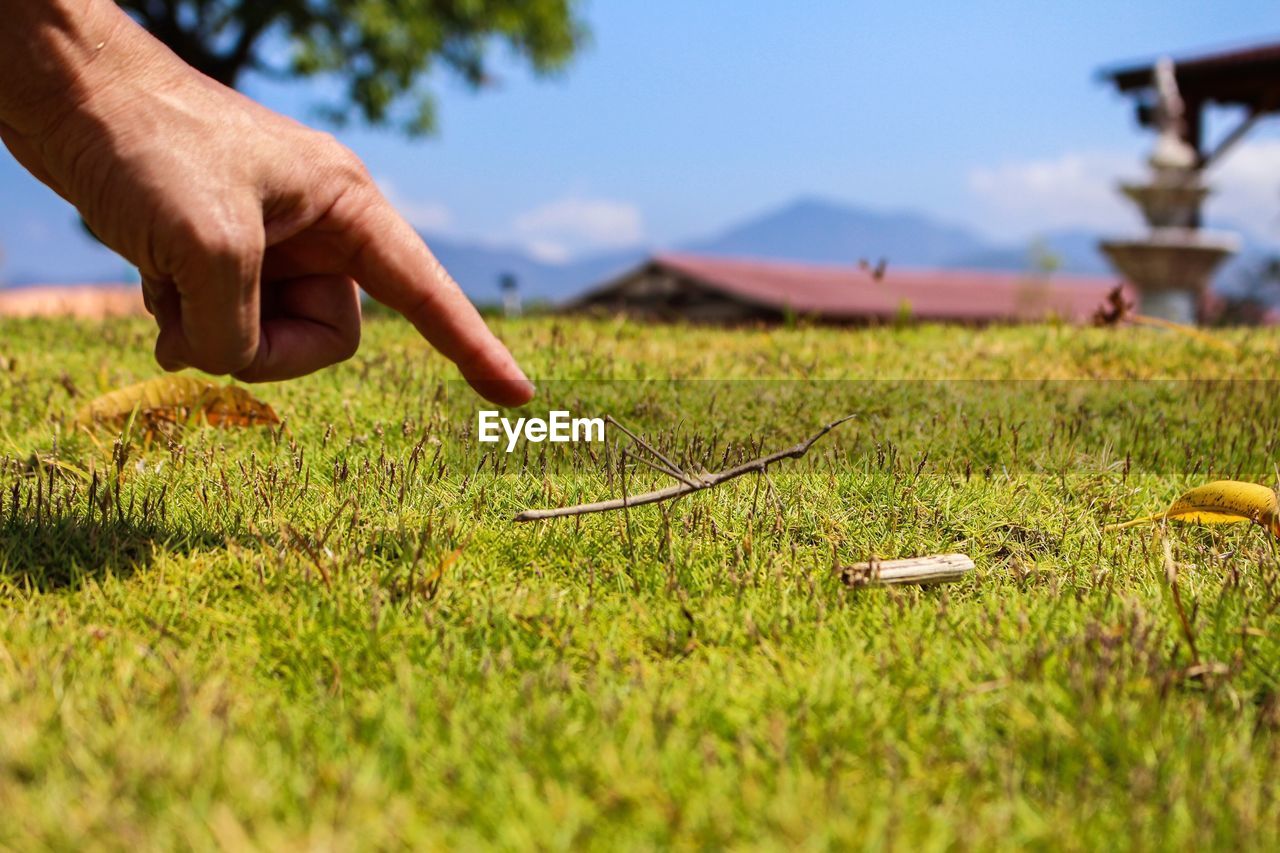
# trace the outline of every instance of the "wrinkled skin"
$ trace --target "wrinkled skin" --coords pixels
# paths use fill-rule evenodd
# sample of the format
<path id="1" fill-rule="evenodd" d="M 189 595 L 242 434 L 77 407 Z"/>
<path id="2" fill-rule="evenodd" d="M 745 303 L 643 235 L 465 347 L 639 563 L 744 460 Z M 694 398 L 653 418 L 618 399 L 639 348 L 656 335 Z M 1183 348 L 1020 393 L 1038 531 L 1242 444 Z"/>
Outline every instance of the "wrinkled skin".
<path id="1" fill-rule="evenodd" d="M 31 70 L 37 86 L 50 76 L 58 81 L 52 97 L 0 100 L 0 139 L 27 169 L 75 206 L 95 235 L 141 270 L 146 304 L 160 326 L 155 351 L 158 362 L 170 371 L 188 366 L 249 381 L 279 380 L 300 376 L 351 357 L 360 342 L 359 287 L 408 318 L 487 397 L 506 406 L 525 403 L 534 392 L 519 367 L 409 225 L 387 204 L 358 158 L 331 137 L 306 128 L 195 72 L 118 11 L 113 3 L 88 0 L 89 12 L 40 30 L 49 60 Z M 0 37 L 0 53 L 11 47 L 31 4 L 57 6 L 57 0 L 0 0 L 0 12 L 18 16 Z"/>

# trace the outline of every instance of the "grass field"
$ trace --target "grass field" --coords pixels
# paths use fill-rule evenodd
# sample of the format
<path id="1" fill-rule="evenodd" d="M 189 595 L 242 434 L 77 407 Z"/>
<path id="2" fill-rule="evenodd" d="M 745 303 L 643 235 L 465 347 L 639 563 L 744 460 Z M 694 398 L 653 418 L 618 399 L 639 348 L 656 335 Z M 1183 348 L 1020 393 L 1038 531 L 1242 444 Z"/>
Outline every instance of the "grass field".
<path id="1" fill-rule="evenodd" d="M 373 320 L 358 358 L 313 378 L 256 389 L 287 420 L 284 429 L 189 429 L 175 436 L 75 432 L 65 419 L 92 396 L 153 375 L 148 324 L 0 323 L 0 677 L 0 846 L 23 848 L 698 847 L 1277 848 L 1280 831 L 1280 567 L 1262 529 L 1250 526 L 1102 531 L 1103 524 L 1158 510 L 1187 487 L 1222 475 L 1274 484 L 1280 452 L 1280 332 L 1221 332 L 1222 347 L 1162 331 L 1039 327 L 974 331 L 933 327 L 716 331 L 543 319 L 499 326 L 548 402 L 619 417 L 689 464 L 710 468 L 795 443 L 835 414 L 858 414 L 802 460 L 663 506 L 527 525 L 510 523 L 517 510 L 602 498 L 659 484 L 658 473 L 620 468 L 616 449 L 526 446 L 509 455 L 474 443 L 476 403 L 403 324 Z M 850 589 L 832 563 L 961 550 L 977 562 L 973 578 L 934 589 Z"/>

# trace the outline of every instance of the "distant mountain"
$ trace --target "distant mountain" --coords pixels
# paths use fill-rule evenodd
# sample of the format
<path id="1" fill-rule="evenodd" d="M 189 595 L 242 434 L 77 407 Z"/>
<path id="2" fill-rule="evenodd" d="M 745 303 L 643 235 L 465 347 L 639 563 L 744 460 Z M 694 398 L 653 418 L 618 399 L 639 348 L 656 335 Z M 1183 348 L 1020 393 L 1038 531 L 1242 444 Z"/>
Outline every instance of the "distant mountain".
<path id="1" fill-rule="evenodd" d="M 996 244 L 965 228 L 920 214 L 883 212 L 810 198 L 796 201 L 732 226 L 717 235 L 677 245 L 676 250 L 704 254 L 835 264 L 854 264 L 863 259 L 873 262 L 885 257 L 890 266 L 1023 271 L 1035 270 L 1043 257 L 1052 256 L 1063 273 L 1096 276 L 1115 275 L 1097 245 L 1102 235 L 1079 229 L 1053 231 L 1019 244 Z M 555 264 L 537 260 L 517 247 L 486 247 L 428 235 L 429 244 L 475 302 L 497 302 L 499 276 L 508 272 L 517 276 L 526 300 L 562 301 L 623 272 L 642 261 L 650 253 L 639 248 Z M 1215 287 L 1225 293 L 1239 292 L 1247 276 L 1271 251 L 1243 233 L 1244 250 L 1222 268 Z M 1242 233 L 1242 229 L 1219 225 L 1222 229 Z"/>
<path id="2" fill-rule="evenodd" d="M 1081 230 L 1054 231 L 1020 244 L 997 244 L 964 227 L 917 213 L 885 212 L 807 197 L 738 223 L 713 236 L 676 245 L 678 251 L 841 265 L 886 258 L 890 266 L 983 269 L 1020 271 L 1036 269 L 1038 254 L 1052 254 L 1062 272 L 1106 276 L 1114 274 L 1096 246 L 1100 235 Z M 506 274 L 515 275 L 525 302 L 562 302 L 641 263 L 652 251 L 641 247 L 593 255 L 560 264 L 541 260 L 519 247 L 487 244 L 428 234 L 423 237 L 473 301 L 492 304 L 500 301 L 499 278 Z M 5 277 L 11 283 L 39 280 L 120 280 L 128 270 L 115 256 L 83 237 L 59 254 L 50 247 L 31 244 L 13 247 Z M 1225 293 L 1238 292 L 1263 259 L 1280 252 L 1250 237 L 1247 231 L 1222 224 L 1221 228 L 1244 234 L 1244 249 L 1218 276 L 1217 289 Z"/>
<path id="3" fill-rule="evenodd" d="M 947 266 L 953 259 L 978 254 L 991 248 L 978 235 L 964 228 L 915 213 L 875 211 L 815 198 L 804 198 L 734 226 L 711 238 L 691 242 L 682 247 L 685 251 L 724 256 L 756 257 L 815 263 L 855 264 L 863 258 L 872 262 L 885 257 L 892 264 L 917 267 Z"/>
<path id="4" fill-rule="evenodd" d="M 752 257 L 814 263 L 854 264 L 863 259 L 873 262 L 885 257 L 891 266 L 934 267 L 960 266 L 959 259 L 991 259 L 994 268 L 1029 268 L 1027 251 L 995 247 L 965 228 L 913 213 L 885 213 L 807 197 L 737 224 L 716 235 L 678 245 L 678 251 L 725 256 Z M 517 276 L 525 300 L 563 301 L 641 262 L 650 253 L 642 249 L 592 256 L 562 265 L 539 261 L 518 248 L 482 246 L 424 234 L 436 254 L 472 299 L 479 302 L 497 302 L 499 277 L 506 272 Z"/>

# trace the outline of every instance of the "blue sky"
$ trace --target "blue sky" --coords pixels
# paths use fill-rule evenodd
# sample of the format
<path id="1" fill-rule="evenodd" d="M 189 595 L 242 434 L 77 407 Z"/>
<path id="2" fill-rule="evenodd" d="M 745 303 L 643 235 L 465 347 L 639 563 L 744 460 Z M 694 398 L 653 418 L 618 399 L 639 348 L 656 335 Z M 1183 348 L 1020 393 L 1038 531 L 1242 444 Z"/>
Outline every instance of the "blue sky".
<path id="1" fill-rule="evenodd" d="M 751 0 L 595 0 L 585 8 L 593 42 L 560 79 L 533 80 L 515 65 L 502 66 L 500 87 L 475 95 L 450 80 L 439 80 L 440 135 L 410 142 L 389 132 L 345 131 L 338 135 L 358 152 L 412 222 L 454 237 L 520 245 L 551 259 L 633 244 L 668 245 L 705 234 L 800 195 L 818 195 L 870 207 L 922 210 L 1009 241 L 1062 227 L 1127 228 L 1135 221 L 1109 187 L 1119 174 L 1137 172 L 1151 140 L 1135 128 L 1129 104 L 1097 81 L 1096 70 L 1113 62 L 1280 38 L 1280 10 L 1272 0 L 1161 0 L 1041 2 L 1003 0 L 862 2 Z M 69 209 L 6 159 L 0 162 L 0 244 L 11 256 L 0 277 L 37 273 L 72 278 L 87 261 Z M 1280 237 L 1280 132 L 1265 125 L 1216 177 L 1224 189 L 1212 212 L 1272 240 Z M 320 85 L 277 86 L 254 81 L 249 92 L 274 107 L 307 121 Z"/>

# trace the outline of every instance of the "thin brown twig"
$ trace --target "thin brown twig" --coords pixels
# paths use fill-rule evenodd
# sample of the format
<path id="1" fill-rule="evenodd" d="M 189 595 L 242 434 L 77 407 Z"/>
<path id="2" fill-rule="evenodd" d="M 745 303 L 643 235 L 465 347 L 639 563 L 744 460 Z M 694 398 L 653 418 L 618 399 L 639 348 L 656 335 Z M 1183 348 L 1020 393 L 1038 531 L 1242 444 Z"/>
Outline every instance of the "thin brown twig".
<path id="1" fill-rule="evenodd" d="M 690 485 L 695 485 L 684 472 L 682 468 L 668 458 L 639 436 L 629 430 L 610 415 L 605 415 L 605 421 L 613 425 L 674 472 L 676 472 L 675 478 L 683 481 Z"/>
<path id="2" fill-rule="evenodd" d="M 805 455 L 814 444 L 834 428 L 856 417 L 851 414 L 829 423 L 808 439 L 794 446 L 722 471 L 703 476 L 697 484 L 685 483 L 632 496 L 554 509 L 526 510 L 515 516 L 514 521 L 523 522 L 609 511 L 670 500 L 695 492 L 711 488 L 749 473 L 765 471 L 770 465 L 786 459 L 797 459 Z"/>
<path id="3" fill-rule="evenodd" d="M 696 482 L 685 475 L 677 472 L 624 448 L 622 451 L 624 457 L 632 459 L 645 465 L 658 472 L 691 486 L 697 486 Z"/>

